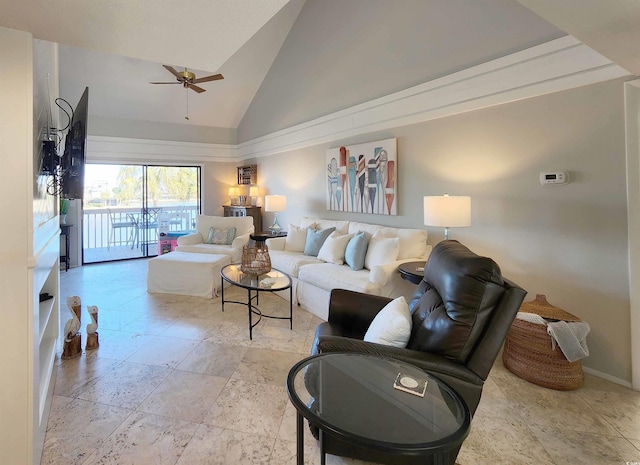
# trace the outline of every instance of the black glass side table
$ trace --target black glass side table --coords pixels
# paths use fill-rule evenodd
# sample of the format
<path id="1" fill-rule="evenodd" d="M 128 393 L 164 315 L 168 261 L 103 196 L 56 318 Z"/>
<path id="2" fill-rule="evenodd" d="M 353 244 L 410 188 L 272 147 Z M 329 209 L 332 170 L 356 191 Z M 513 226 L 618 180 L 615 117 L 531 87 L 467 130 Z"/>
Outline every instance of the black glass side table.
<path id="1" fill-rule="evenodd" d="M 297 464 L 304 465 L 304 418 L 319 429 L 321 464 L 325 464 L 325 453 L 333 453 L 332 445 L 340 444 L 340 455 L 345 455 L 344 443 L 358 451 L 352 457 L 387 464 L 453 465 L 463 441 L 469 433 L 471 417 L 469 409 L 459 395 L 439 379 L 410 364 L 381 356 L 358 353 L 327 353 L 307 358 L 294 365 L 288 374 L 286 386 L 290 400 L 297 411 Z M 407 377 L 409 388 L 415 380 L 426 381 L 426 389 L 422 397 L 393 386 Z"/>

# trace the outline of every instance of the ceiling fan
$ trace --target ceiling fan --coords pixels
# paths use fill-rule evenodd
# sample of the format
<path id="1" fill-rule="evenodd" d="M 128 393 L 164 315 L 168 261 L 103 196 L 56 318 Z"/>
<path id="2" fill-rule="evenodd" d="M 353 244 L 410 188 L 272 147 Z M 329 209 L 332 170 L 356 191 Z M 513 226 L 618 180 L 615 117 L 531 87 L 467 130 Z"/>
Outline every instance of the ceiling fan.
<path id="1" fill-rule="evenodd" d="M 185 68 L 181 73 L 171 66 L 165 65 L 161 65 L 176 77 L 176 82 L 151 82 L 151 84 L 182 84 L 184 88 L 188 88 L 198 93 L 206 92 L 206 90 L 194 84 L 224 79 L 223 74 L 218 74 L 207 76 L 200 78 L 196 78 L 196 75 Z"/>

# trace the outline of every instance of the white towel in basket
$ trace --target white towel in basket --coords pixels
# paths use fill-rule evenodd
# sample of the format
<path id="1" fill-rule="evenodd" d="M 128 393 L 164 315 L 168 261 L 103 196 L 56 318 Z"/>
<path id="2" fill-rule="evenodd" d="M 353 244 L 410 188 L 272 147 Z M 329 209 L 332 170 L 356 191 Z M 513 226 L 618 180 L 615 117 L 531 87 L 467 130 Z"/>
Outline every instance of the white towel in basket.
<path id="1" fill-rule="evenodd" d="M 552 348 L 554 350 L 557 343 L 568 361 L 573 362 L 588 356 L 589 352 L 586 342 L 586 337 L 590 330 L 590 326 L 585 322 L 567 322 L 562 320 L 549 322 L 538 314 L 523 312 L 517 312 L 517 318 L 528 322 L 547 326 L 547 333 L 551 336 Z"/>
<path id="2" fill-rule="evenodd" d="M 581 321 L 577 322 L 568 322 L 560 320 L 556 322 L 549 322 L 547 325 L 547 333 L 551 336 L 552 340 L 557 342 L 568 361 L 574 362 L 588 356 L 589 352 L 586 341 L 586 337 L 590 330 L 589 324 Z"/>

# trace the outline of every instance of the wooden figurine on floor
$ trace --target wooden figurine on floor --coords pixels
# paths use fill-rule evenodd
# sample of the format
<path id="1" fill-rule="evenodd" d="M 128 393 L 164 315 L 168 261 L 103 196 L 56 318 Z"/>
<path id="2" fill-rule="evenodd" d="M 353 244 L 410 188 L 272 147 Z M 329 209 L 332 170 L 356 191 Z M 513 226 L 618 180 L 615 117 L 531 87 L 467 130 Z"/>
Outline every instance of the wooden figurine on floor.
<path id="1" fill-rule="evenodd" d="M 98 306 L 87 306 L 87 310 L 91 319 L 91 323 L 87 324 L 86 328 L 87 338 L 86 346 L 86 350 L 93 350 L 99 348 L 99 341 L 97 329 L 98 327 Z"/>
<path id="2" fill-rule="evenodd" d="M 76 358 L 82 354 L 81 339 L 81 334 L 78 332 L 81 325 L 81 300 L 79 296 L 67 297 L 67 305 L 72 314 L 72 318 L 66 322 L 64 329 L 64 337 L 63 352 L 61 358 L 66 359 Z"/>

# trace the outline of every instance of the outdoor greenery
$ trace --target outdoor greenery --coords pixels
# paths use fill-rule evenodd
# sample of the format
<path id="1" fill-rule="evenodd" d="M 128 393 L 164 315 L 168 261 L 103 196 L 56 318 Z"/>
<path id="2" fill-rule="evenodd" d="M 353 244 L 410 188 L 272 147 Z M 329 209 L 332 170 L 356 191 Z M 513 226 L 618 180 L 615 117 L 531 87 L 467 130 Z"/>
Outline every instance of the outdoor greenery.
<path id="1" fill-rule="evenodd" d="M 146 194 L 150 206 L 156 207 L 160 205 L 162 201 L 174 201 L 184 204 L 197 199 L 198 176 L 198 170 L 188 167 L 149 166 L 147 170 L 147 179 Z M 105 186 L 97 199 L 95 191 L 86 206 L 93 207 L 102 207 L 106 205 L 123 206 L 139 203 L 144 196 L 142 179 L 143 171 L 142 166 L 132 165 L 121 165 L 117 175 L 117 186 L 109 189 Z"/>

